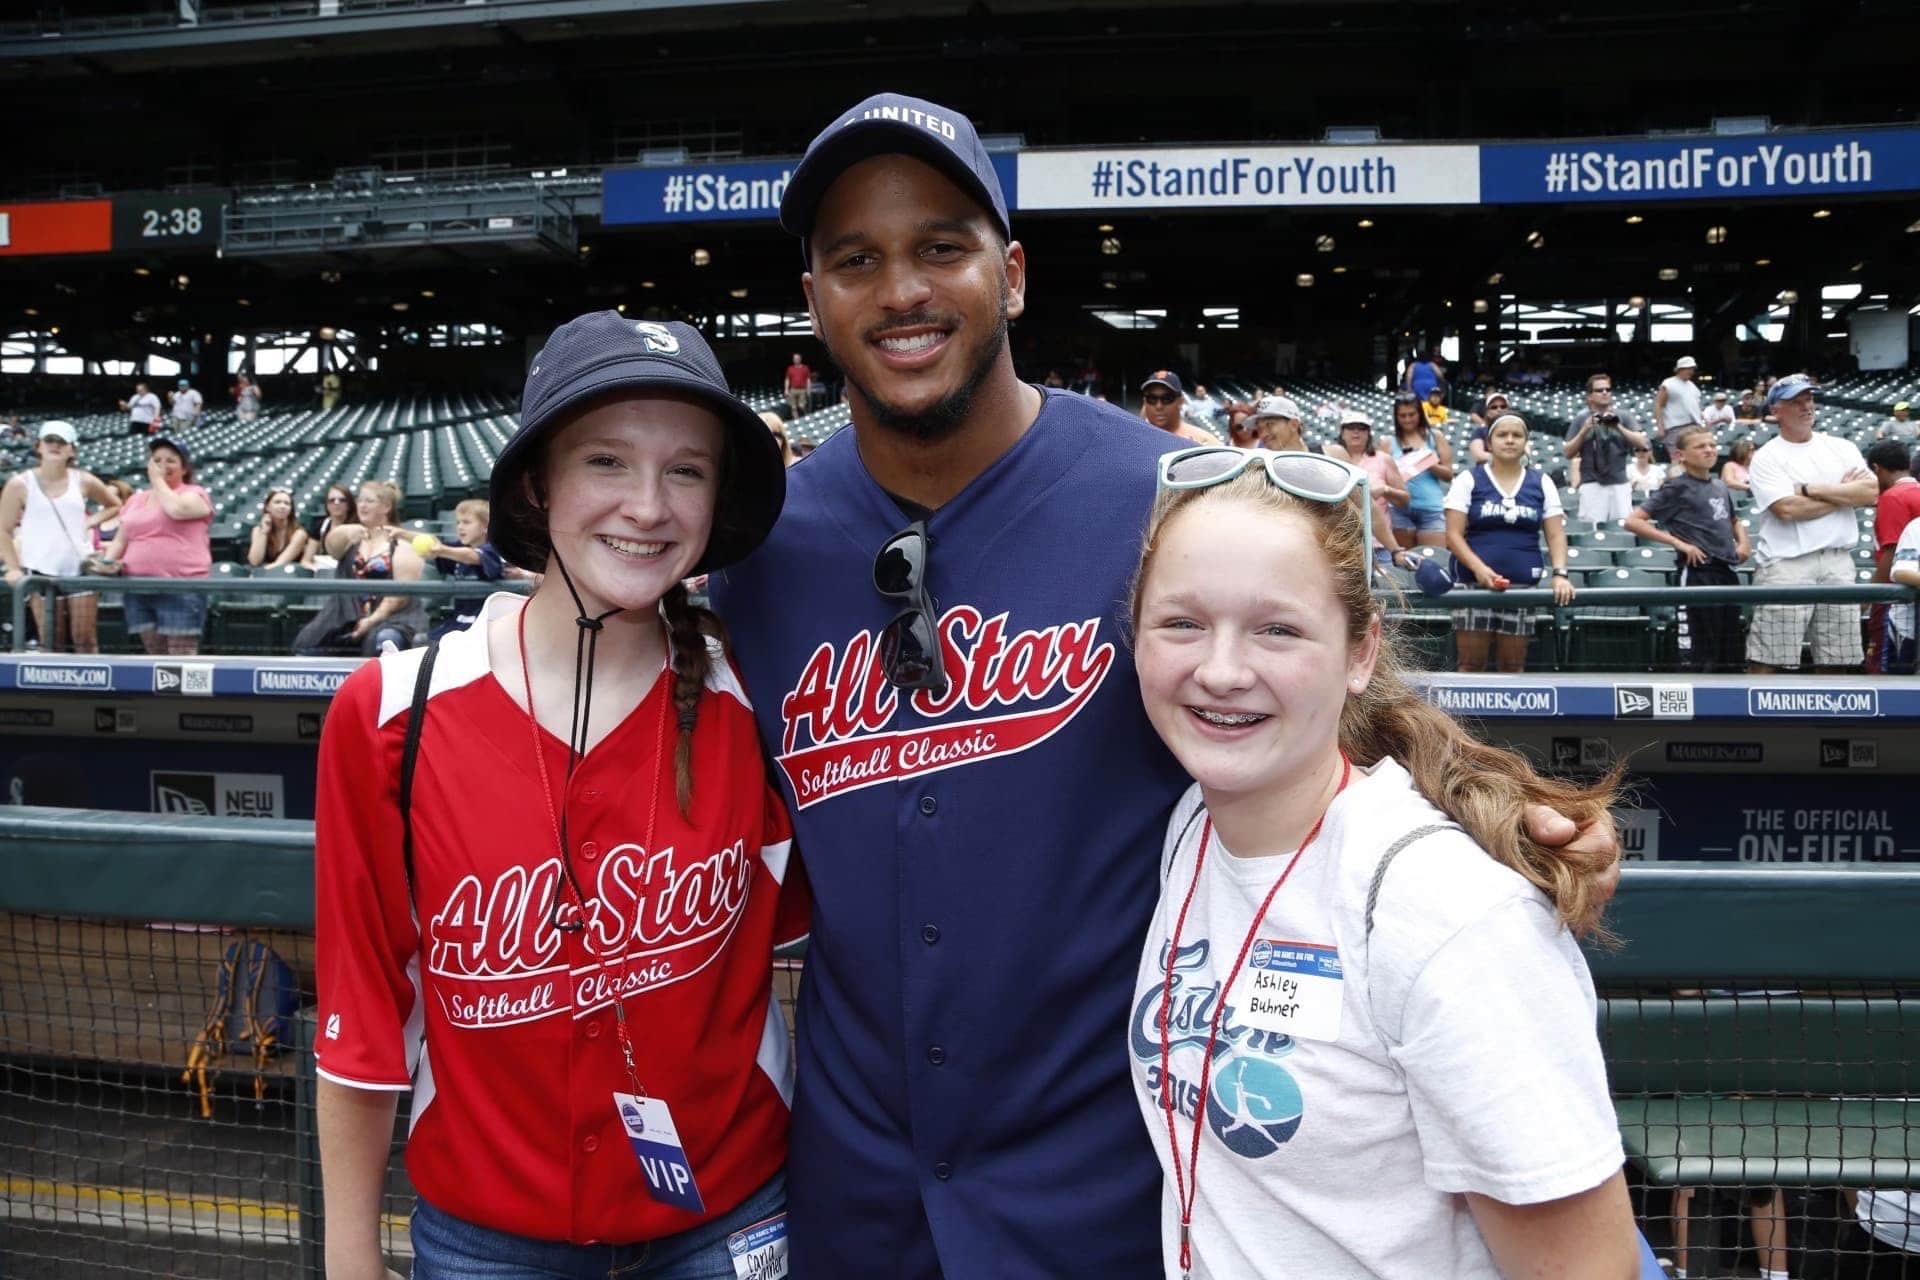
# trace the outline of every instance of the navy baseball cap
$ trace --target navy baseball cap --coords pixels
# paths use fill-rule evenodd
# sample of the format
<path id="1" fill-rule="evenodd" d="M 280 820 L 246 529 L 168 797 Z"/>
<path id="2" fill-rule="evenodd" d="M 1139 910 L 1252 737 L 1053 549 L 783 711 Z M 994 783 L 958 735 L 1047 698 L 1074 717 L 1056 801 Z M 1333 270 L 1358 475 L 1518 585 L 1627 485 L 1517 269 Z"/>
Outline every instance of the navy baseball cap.
<path id="1" fill-rule="evenodd" d="M 610 309 L 579 316 L 556 329 L 533 361 L 525 382 L 518 430 L 502 450 L 491 471 L 488 539 L 509 563 L 543 572 L 550 548 L 543 519 L 528 512 L 521 481 L 536 443 L 594 398 L 621 390 L 668 389 L 692 396 L 714 411 L 722 422 L 729 448 L 710 539 L 694 573 L 710 572 L 736 562 L 758 547 L 773 527 L 785 500 L 785 470 L 779 447 L 756 413 L 733 395 L 708 344 L 695 328 L 680 322 L 633 321 Z"/>
<path id="2" fill-rule="evenodd" d="M 1454 584 L 1447 572 L 1435 559 L 1423 558 L 1415 571 L 1416 585 L 1423 594 L 1432 597 L 1442 596 L 1451 590 Z"/>
<path id="3" fill-rule="evenodd" d="M 192 467 L 192 456 L 187 447 L 175 438 L 167 436 L 154 436 L 149 439 L 147 444 L 149 456 L 156 450 L 162 447 L 170 448 L 180 457 L 183 467 Z"/>
<path id="4" fill-rule="evenodd" d="M 1177 374 L 1167 370 L 1159 370 L 1152 373 L 1141 385 L 1142 392 L 1153 385 L 1163 385 L 1179 395 L 1184 396 L 1184 386 Z"/>
<path id="5" fill-rule="evenodd" d="M 1768 389 L 1766 404 L 1771 407 L 1786 399 L 1790 399 L 1810 390 L 1817 390 L 1817 385 L 1811 377 L 1804 373 L 1793 373 L 1781 378 Z"/>
<path id="6" fill-rule="evenodd" d="M 803 255 L 820 199 L 842 172 L 860 161 L 883 154 L 906 154 L 922 160 L 939 170 L 992 212 L 1002 236 L 1011 241 L 1010 220 L 998 177 L 971 121 L 959 112 L 922 99 L 885 92 L 868 98 L 844 113 L 814 138 L 789 180 L 780 205 L 780 226 L 802 240 Z"/>

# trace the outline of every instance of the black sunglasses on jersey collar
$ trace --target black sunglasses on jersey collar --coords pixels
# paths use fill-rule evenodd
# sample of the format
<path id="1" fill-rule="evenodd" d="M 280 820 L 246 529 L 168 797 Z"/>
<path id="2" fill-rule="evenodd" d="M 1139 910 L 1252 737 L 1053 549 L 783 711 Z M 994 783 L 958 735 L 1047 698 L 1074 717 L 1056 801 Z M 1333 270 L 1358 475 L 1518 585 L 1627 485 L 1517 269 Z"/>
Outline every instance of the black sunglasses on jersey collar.
<path id="1" fill-rule="evenodd" d="M 943 694 L 950 684 L 941 659 L 933 601 L 926 589 L 928 554 L 931 540 L 924 521 L 916 521 L 886 540 L 873 564 L 873 585 L 882 596 L 907 602 L 881 632 L 880 655 L 884 677 L 891 686 L 904 690 L 926 689 Z"/>

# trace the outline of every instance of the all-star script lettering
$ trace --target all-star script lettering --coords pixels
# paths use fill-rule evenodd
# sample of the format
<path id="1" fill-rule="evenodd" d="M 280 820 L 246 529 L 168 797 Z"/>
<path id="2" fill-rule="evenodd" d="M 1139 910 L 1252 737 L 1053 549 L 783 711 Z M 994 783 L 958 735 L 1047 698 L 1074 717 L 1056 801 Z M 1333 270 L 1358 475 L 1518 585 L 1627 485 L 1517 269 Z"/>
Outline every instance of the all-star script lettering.
<path id="1" fill-rule="evenodd" d="M 1007 613 L 986 617 L 976 607 L 960 605 L 945 612 L 937 629 L 950 686 L 943 694 L 915 691 L 909 706 L 922 717 L 937 718 L 957 711 L 1009 713 L 886 733 L 900 707 L 900 693 L 885 682 L 875 637 L 868 631 L 856 632 L 841 649 L 828 642 L 817 647 L 782 703 L 784 724 L 781 763 L 802 808 L 845 791 L 1025 750 L 1065 726 L 1098 689 L 1115 660 L 1115 646 L 1099 638 L 1099 617 L 1010 634 Z"/>
<path id="2" fill-rule="evenodd" d="M 507 868 L 488 886 L 472 874 L 459 881 L 429 923 L 427 965 L 450 1022 L 466 1028 L 501 1026 L 562 1014 L 580 1017 L 623 997 L 631 997 L 693 976 L 719 955 L 745 908 L 757 859 L 738 841 L 702 859 L 682 859 L 671 846 L 651 853 L 635 843 L 617 846 L 604 857 L 583 914 L 570 900 L 559 858 Z M 558 903 L 563 917 L 582 915 L 589 961 L 569 957 L 553 915 Z M 558 998 L 557 983 L 563 973 L 571 988 L 568 1004 Z"/>

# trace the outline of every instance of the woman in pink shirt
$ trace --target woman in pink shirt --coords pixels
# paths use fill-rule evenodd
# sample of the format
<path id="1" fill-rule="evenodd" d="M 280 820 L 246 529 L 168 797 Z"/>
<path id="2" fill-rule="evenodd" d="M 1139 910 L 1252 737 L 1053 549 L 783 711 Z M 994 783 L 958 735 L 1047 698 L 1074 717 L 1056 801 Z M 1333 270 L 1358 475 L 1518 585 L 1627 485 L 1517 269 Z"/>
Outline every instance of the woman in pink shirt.
<path id="1" fill-rule="evenodd" d="M 1743 438 L 1735 441 L 1730 448 L 1728 461 L 1722 466 L 1721 477 L 1731 491 L 1750 492 L 1750 478 L 1749 465 L 1755 449 L 1751 440 Z"/>
<path id="2" fill-rule="evenodd" d="M 207 577 L 211 563 L 209 531 L 214 507 L 206 491 L 192 482 L 193 468 L 187 448 L 166 437 L 154 437 L 149 445 L 149 490 L 135 492 L 122 506 L 119 531 L 104 555 L 131 577 Z M 181 592 L 127 592 L 124 598 L 126 630 L 139 636 L 148 653 L 197 654 L 207 610 L 206 595 Z"/>

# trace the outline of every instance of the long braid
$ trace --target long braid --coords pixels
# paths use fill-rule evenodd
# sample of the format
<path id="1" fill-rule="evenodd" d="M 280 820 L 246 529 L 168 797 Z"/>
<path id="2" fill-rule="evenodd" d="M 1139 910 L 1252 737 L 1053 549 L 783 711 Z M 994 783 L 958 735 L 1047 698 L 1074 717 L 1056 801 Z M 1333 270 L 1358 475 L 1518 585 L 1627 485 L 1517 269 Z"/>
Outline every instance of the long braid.
<path id="1" fill-rule="evenodd" d="M 668 627 L 672 650 L 674 678 L 673 699 L 678 733 L 675 751 L 676 798 L 683 817 L 690 816 L 693 790 L 693 743 L 700 699 L 711 667 L 707 638 L 709 634 L 719 634 L 717 619 L 710 612 L 694 605 L 684 584 L 677 584 L 661 599 L 661 613 Z"/>

